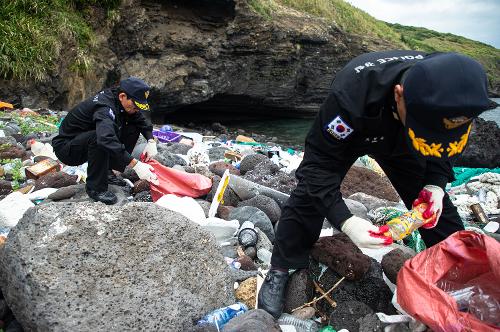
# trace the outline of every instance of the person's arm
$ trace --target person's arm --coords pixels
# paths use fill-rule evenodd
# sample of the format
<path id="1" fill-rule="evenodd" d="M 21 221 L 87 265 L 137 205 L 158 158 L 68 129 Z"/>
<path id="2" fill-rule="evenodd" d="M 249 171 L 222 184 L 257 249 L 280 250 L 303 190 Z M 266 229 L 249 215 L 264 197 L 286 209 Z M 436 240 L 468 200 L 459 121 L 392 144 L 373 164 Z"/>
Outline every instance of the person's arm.
<path id="1" fill-rule="evenodd" d="M 96 125 L 97 144 L 108 151 L 113 159 L 116 160 L 123 170 L 131 162 L 133 158 L 127 151 L 116 135 L 115 129 L 114 118 L 112 111 L 109 107 L 100 107 L 94 112 L 93 119 Z"/>

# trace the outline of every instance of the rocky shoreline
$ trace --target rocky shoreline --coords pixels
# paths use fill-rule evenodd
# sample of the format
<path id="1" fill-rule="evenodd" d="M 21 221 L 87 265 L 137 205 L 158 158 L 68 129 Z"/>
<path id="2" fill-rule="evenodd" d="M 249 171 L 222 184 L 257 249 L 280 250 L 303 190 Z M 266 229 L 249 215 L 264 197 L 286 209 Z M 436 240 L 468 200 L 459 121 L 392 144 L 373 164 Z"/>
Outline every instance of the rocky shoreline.
<path id="1" fill-rule="evenodd" d="M 23 176 L 25 169 L 46 158 L 38 154 L 31 139 L 44 143 L 50 141 L 61 115 L 44 110 L 24 110 L 1 113 L 4 137 L 0 138 L 0 158 L 2 162 L 0 233 L 5 234 L 0 245 L 0 328 L 7 332 L 24 331 L 153 330 L 184 331 L 217 331 L 216 326 L 195 323 L 211 310 L 241 301 L 251 310 L 224 326 L 223 331 L 280 331 L 280 323 L 261 310 L 254 309 L 257 283 L 260 276 L 269 266 L 269 256 L 273 249 L 274 233 L 284 201 L 296 185 L 294 170 L 301 161 L 301 151 L 281 149 L 276 139 L 239 132 L 232 133 L 219 123 L 206 128 L 184 129 L 186 136 L 202 141 L 195 144 L 189 138 L 179 142 L 159 143 L 157 159 L 161 164 L 184 172 L 200 174 L 212 180 L 212 187 L 208 195 L 189 200 L 194 208 L 178 212 L 153 203 L 149 184 L 140 179 L 129 169 L 118 175 L 134 185 L 109 185 L 119 198 L 118 203 L 112 206 L 92 202 L 84 192 L 85 167 L 65 167 L 32 180 Z M 313 309 L 294 312 L 296 317 L 317 326 L 329 324 L 337 329 L 345 328 L 351 331 L 381 331 L 390 324 L 381 322 L 374 313 L 396 314 L 396 310 L 391 303 L 393 293 L 384 278 L 384 273 L 392 283 L 405 260 L 415 255 L 415 251 L 403 245 L 394 245 L 375 259 L 359 249 L 345 236 L 333 229 L 325 219 L 323 234 L 312 253 L 310 270 L 293 272 L 287 291 L 286 311 L 290 312 L 327 290 L 344 277 L 329 299 L 318 300 Z M 361 160 L 348 173 L 341 189 L 349 208 L 356 215 L 380 224 L 387 220 L 374 213 L 382 209 L 404 209 L 389 180 Z M 211 204 L 226 170 L 233 176 L 216 211 L 217 227 L 202 223 L 192 216 L 199 207 L 203 221 L 208 217 Z M 256 244 L 244 247 L 232 233 L 248 220 L 255 228 L 258 239 Z M 10 209 L 27 211 L 6 228 Z M 146 142 L 141 138 L 132 154 L 137 157 Z M 399 323 L 400 331 L 409 330 L 408 324 Z"/>

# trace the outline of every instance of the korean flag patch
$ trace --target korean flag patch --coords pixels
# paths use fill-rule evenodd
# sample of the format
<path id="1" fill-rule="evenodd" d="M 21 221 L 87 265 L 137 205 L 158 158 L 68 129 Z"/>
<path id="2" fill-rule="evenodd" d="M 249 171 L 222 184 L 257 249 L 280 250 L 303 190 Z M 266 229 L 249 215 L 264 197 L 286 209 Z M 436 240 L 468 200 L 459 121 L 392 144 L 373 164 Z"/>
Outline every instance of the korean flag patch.
<path id="1" fill-rule="evenodd" d="M 353 131 L 353 130 L 340 116 L 336 116 L 325 128 L 328 133 L 339 140 L 347 138 Z"/>
<path id="2" fill-rule="evenodd" d="M 112 119 L 115 120 L 115 115 L 112 109 L 110 107 L 109 112 L 109 114 Z"/>

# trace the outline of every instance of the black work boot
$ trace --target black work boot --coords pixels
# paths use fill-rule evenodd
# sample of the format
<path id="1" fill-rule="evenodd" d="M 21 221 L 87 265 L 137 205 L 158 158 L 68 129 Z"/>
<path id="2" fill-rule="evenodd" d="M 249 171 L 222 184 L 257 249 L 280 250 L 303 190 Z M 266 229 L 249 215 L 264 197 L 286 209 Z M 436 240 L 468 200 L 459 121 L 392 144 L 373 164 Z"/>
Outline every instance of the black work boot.
<path id="1" fill-rule="evenodd" d="M 258 308 L 264 310 L 270 314 L 277 320 L 281 315 L 283 310 L 284 304 L 285 289 L 289 276 L 288 272 L 284 272 L 276 269 L 271 269 L 267 274 L 259 292 L 258 299 Z"/>
<path id="2" fill-rule="evenodd" d="M 115 175 L 113 171 L 109 170 L 108 173 L 107 179 L 107 183 L 110 184 L 121 186 L 126 186 L 126 182 L 121 178 Z"/>
<path id="3" fill-rule="evenodd" d="M 103 203 L 107 205 L 111 205 L 116 203 L 117 201 L 117 196 L 113 193 L 109 191 L 106 191 L 100 192 L 90 189 L 86 187 L 86 191 L 89 197 L 96 201 L 98 201 Z"/>

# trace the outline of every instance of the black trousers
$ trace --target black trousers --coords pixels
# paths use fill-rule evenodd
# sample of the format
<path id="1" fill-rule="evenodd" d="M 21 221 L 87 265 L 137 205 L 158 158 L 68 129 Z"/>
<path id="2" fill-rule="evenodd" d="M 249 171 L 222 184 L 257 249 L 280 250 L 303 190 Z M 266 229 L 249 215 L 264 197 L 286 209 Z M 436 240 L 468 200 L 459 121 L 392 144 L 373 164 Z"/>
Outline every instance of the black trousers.
<path id="1" fill-rule="evenodd" d="M 116 162 L 116 159 L 110 157 L 109 151 L 104 148 L 97 145 L 97 141 L 96 130 L 84 132 L 71 139 L 61 141 L 53 142 L 54 151 L 61 162 L 70 166 L 78 166 L 88 161 L 87 176 L 87 188 L 98 192 L 107 191 L 108 187 L 107 179 L 108 175 L 108 170 L 114 169 L 122 172 L 125 168 Z M 125 126 L 122 131 L 121 140 L 126 150 L 130 153 L 133 151 L 139 136 L 139 130 L 134 126 Z"/>
<path id="2" fill-rule="evenodd" d="M 318 239 L 320 234 L 325 216 L 321 215 L 309 197 L 304 183 L 300 181 L 283 208 L 282 214 L 277 226 L 271 264 L 276 267 L 295 269 L 307 268 L 309 263 L 309 256 L 311 248 Z M 424 171 L 412 156 L 397 159 L 373 156 L 388 177 L 409 210 L 411 208 L 413 200 L 418 197 L 419 192 L 425 185 L 423 177 Z M 443 240 L 455 232 L 464 229 L 463 224 L 455 206 L 451 202 L 449 196 L 445 194 L 443 202 L 443 210 L 437 226 L 432 229 L 418 229 L 425 244 L 429 247 Z"/>

